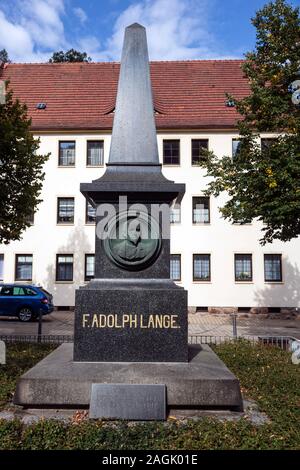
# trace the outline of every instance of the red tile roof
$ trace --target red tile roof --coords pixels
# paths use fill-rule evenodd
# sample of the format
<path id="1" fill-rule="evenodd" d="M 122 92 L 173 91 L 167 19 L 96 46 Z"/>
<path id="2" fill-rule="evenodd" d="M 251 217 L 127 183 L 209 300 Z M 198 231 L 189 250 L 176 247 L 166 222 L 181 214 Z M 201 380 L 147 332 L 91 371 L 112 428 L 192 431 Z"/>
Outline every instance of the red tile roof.
<path id="1" fill-rule="evenodd" d="M 0 79 L 8 79 L 16 97 L 27 104 L 33 130 L 110 130 L 112 125 L 120 63 L 108 62 L 106 63 L 29 64 L 7 64 L 0 72 Z M 219 129 L 234 128 L 239 117 L 235 108 L 227 107 L 225 93 L 229 92 L 238 98 L 245 96 L 249 91 L 248 84 L 241 69 L 242 60 L 218 60 L 204 61 L 191 61 L 152 62 L 150 66 L 156 116 L 157 129 Z M 44 101 L 48 107 L 44 110 L 36 110 L 36 104 Z"/>

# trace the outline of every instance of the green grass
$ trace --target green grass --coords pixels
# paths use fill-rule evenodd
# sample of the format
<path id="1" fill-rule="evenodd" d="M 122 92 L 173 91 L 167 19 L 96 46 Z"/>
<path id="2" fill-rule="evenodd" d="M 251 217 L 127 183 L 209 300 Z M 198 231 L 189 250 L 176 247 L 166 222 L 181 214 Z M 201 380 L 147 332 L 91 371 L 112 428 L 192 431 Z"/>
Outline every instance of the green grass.
<path id="1" fill-rule="evenodd" d="M 93 422 L 74 420 L 69 423 L 52 420 L 41 420 L 36 424 L 25 426 L 19 421 L 0 421 L 0 449 L 147 449 L 175 449 L 300 449 L 300 366 L 291 364 L 291 354 L 272 347 L 253 345 L 243 340 L 233 344 L 226 344 L 215 347 L 217 353 L 240 380 L 244 396 L 255 400 L 260 410 L 266 412 L 271 422 L 257 427 L 246 417 L 237 421 L 227 421 L 223 422 L 208 418 L 196 421 L 188 420 L 182 422 L 173 420 L 166 423 L 150 423 L 133 425 L 125 422 L 111 423 L 103 421 Z M 8 365 L 0 368 L 0 395 L 2 404 L 12 397 L 17 377 L 51 350 L 49 346 L 10 345 L 8 349 Z"/>
<path id="2" fill-rule="evenodd" d="M 53 350 L 55 346 L 43 344 L 13 343 L 15 344 L 7 344 L 7 361 L 6 365 L 0 365 L 0 410 L 12 399 L 18 377 L 20 376 Z"/>

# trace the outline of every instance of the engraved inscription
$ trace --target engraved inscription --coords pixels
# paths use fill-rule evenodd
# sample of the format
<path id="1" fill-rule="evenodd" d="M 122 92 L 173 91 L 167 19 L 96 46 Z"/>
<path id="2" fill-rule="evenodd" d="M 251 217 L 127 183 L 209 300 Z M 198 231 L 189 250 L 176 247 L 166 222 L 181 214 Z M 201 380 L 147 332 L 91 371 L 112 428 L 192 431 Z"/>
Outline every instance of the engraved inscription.
<path id="1" fill-rule="evenodd" d="M 152 329 L 178 329 L 181 327 L 178 323 L 178 315 L 164 314 L 152 314 L 148 315 L 138 314 L 126 314 L 122 315 L 114 314 L 83 314 L 82 319 L 82 328 L 111 328 L 120 329 L 129 328 Z"/>

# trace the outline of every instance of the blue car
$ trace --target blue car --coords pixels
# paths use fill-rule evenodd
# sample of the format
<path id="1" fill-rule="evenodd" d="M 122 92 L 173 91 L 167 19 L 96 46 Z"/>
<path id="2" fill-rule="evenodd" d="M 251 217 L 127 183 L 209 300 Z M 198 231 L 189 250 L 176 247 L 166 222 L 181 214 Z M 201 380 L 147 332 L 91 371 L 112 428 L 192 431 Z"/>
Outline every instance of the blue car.
<path id="1" fill-rule="evenodd" d="M 0 284 L 0 315 L 11 316 L 17 316 L 21 322 L 28 322 L 37 318 L 39 314 L 40 310 L 42 310 L 43 315 L 51 313 L 54 309 L 53 300 L 53 296 L 41 287 L 33 285 L 23 284 Z"/>

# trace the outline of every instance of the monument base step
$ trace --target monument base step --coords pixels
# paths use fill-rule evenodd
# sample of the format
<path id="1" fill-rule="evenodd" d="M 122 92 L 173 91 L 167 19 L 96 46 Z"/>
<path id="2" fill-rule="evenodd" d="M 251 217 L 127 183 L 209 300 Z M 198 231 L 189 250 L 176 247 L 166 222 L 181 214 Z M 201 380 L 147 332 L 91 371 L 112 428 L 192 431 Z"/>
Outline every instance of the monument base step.
<path id="1" fill-rule="evenodd" d="M 189 345 L 189 363 L 115 363 L 73 362 L 73 344 L 65 342 L 22 376 L 18 381 L 14 400 L 15 404 L 30 408 L 36 407 L 63 408 L 89 407 L 92 383 L 143 384 L 165 384 L 167 389 L 167 408 L 173 408 L 230 409 L 236 411 L 243 411 L 243 406 L 239 383 L 237 379 L 208 345 Z"/>

